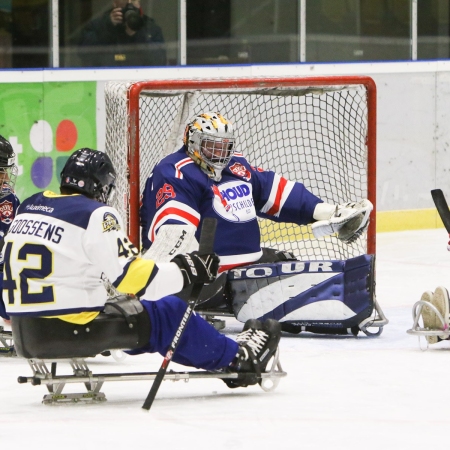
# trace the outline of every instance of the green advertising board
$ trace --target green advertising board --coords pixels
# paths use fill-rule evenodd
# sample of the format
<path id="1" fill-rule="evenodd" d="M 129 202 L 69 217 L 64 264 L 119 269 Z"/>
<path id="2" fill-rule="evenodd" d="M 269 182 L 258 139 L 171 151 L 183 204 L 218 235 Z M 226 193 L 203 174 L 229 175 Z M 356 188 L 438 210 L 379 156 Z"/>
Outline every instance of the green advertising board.
<path id="1" fill-rule="evenodd" d="M 59 193 L 59 174 L 67 159 L 74 150 L 84 147 L 96 148 L 96 82 L 77 82 L 12 83 L 2 83 L 0 94 L 0 134 L 10 141 L 15 151 L 19 170 L 16 186 L 18 198 L 23 199 L 36 192 L 49 189 Z"/>

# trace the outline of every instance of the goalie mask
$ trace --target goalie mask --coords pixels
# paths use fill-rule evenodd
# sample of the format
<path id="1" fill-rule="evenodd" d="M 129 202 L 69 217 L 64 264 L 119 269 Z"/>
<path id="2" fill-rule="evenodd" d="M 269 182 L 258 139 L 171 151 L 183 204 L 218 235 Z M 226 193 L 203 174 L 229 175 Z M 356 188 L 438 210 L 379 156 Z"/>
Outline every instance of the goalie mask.
<path id="1" fill-rule="evenodd" d="M 87 148 L 83 148 L 74 152 L 67 161 L 61 173 L 61 188 L 67 188 L 75 192 L 80 193 L 103 203 L 107 203 L 114 189 L 115 185 L 116 173 L 110 159 L 106 153 Z"/>
<path id="2" fill-rule="evenodd" d="M 15 154 L 11 145 L 9 141 L 2 136 L 0 136 L 0 183 L 1 181 L 0 199 L 8 195 L 13 192 L 16 181 L 18 169 L 15 163 Z"/>
<path id="3" fill-rule="evenodd" d="M 228 164 L 234 153 L 235 145 L 235 139 L 232 124 L 220 114 L 207 112 L 196 116 L 187 124 L 184 135 L 183 141 L 187 148 L 189 154 L 192 158 L 210 178 L 216 181 L 220 181 L 222 171 Z"/>

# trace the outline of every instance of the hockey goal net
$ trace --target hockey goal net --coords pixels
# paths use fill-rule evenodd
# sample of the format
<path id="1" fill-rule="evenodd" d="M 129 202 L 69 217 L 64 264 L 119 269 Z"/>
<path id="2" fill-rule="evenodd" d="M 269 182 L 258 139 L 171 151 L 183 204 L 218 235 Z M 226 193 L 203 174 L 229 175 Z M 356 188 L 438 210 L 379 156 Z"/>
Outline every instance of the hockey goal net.
<path id="1" fill-rule="evenodd" d="M 369 198 L 375 206 L 376 116 L 376 89 L 374 81 L 368 77 L 326 77 L 322 78 L 276 78 L 115 82 L 108 82 L 105 89 L 106 113 L 106 149 L 118 173 L 115 206 L 123 216 L 131 240 L 138 245 L 140 241 L 139 214 L 140 197 L 146 180 L 159 160 L 181 147 L 183 131 L 188 120 L 199 112 L 218 111 L 233 122 L 237 140 L 237 150 L 245 155 L 250 164 L 268 170 L 272 170 L 288 179 L 304 183 L 307 188 L 326 202 L 339 203 Z M 352 245 L 343 244 L 335 236 L 314 240 L 309 227 L 261 220 L 260 225 L 263 245 L 291 251 L 298 256 L 309 259 L 344 259 L 366 253 L 375 253 L 375 210 L 368 231 Z"/>

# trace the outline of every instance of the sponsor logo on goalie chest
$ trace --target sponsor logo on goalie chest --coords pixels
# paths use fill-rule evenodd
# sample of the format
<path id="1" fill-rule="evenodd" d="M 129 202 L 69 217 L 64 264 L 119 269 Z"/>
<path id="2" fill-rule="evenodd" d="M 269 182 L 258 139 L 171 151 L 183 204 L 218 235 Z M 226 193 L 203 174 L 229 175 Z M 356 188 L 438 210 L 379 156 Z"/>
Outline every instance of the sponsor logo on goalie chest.
<path id="1" fill-rule="evenodd" d="M 213 209 L 219 216 L 230 222 L 246 222 L 256 219 L 256 214 L 252 192 L 252 188 L 251 184 L 240 181 L 232 181 L 217 185 L 210 186 L 214 194 L 213 203 Z"/>

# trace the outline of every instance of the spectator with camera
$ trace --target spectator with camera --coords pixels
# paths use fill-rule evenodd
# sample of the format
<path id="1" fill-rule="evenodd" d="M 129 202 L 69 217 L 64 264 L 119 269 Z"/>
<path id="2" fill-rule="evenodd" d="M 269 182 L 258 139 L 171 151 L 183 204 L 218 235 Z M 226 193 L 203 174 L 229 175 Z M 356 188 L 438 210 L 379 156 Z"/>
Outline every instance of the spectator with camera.
<path id="1" fill-rule="evenodd" d="M 112 7 L 100 17 L 92 19 L 82 31 L 80 41 L 81 50 L 80 55 L 84 66 L 157 66 L 166 65 L 166 54 L 162 30 L 153 19 L 143 13 L 139 0 L 113 0 Z"/>

